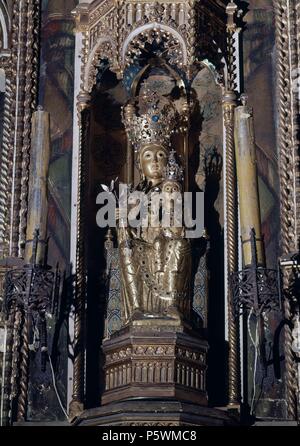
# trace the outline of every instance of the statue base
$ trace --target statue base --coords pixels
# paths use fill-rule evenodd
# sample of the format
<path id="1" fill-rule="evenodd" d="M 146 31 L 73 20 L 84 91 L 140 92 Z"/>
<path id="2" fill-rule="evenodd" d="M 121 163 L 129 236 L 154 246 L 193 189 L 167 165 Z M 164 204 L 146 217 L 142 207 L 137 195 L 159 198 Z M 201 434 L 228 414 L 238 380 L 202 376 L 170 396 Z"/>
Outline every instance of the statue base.
<path id="1" fill-rule="evenodd" d="M 103 349 L 105 356 L 105 391 L 102 397 L 102 405 L 122 400 L 137 398 L 170 398 L 180 401 L 187 401 L 203 405 L 207 405 L 206 380 L 206 358 L 208 345 L 205 340 L 187 333 L 186 329 L 180 321 L 170 318 L 153 318 L 155 319 L 136 320 L 122 330 L 116 333 L 109 339 L 104 340 Z"/>
<path id="2" fill-rule="evenodd" d="M 116 402 L 97 408 L 86 410 L 81 415 L 73 424 L 79 426 L 160 426 L 164 427 L 181 426 L 235 426 L 240 425 L 238 416 L 225 409 L 217 409 L 201 406 L 197 404 L 159 399 L 136 399 L 124 401 Z"/>
<path id="3" fill-rule="evenodd" d="M 226 409 L 222 410 L 207 407 L 206 377 L 208 343 L 192 330 L 190 326 L 175 318 L 144 318 L 133 321 L 121 330 L 115 333 L 103 342 L 103 349 L 105 356 L 105 390 L 102 396 L 102 406 L 84 411 L 72 424 L 78 425 L 103 426 L 198 426 L 220 426 L 237 424 L 237 420 Z"/>

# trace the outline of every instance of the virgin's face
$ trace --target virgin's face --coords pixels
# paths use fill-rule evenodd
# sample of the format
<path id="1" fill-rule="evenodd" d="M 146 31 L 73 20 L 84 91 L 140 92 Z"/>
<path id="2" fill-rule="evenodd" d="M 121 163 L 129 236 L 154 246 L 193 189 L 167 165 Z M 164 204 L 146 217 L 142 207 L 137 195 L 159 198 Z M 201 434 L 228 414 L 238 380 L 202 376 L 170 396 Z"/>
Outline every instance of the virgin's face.
<path id="1" fill-rule="evenodd" d="M 140 156 L 140 163 L 141 169 L 145 176 L 149 180 L 159 180 L 163 178 L 164 170 L 166 166 L 167 162 L 167 153 L 162 147 L 153 145 L 142 149 Z"/>

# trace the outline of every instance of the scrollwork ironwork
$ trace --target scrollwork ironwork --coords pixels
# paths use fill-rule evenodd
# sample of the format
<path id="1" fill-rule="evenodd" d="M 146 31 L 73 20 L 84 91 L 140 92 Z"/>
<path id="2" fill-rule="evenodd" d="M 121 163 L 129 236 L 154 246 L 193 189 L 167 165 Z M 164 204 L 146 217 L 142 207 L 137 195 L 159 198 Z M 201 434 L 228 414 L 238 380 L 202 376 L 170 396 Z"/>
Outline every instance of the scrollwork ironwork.
<path id="1" fill-rule="evenodd" d="M 12 353 L 12 379 L 11 384 L 12 392 L 11 419 L 21 421 L 26 420 L 28 399 L 28 395 L 30 351 L 34 351 L 41 350 L 41 367 L 42 371 L 46 371 L 46 363 L 48 354 L 46 314 L 52 312 L 57 306 L 57 302 L 53 302 L 59 298 L 60 276 L 58 269 L 54 272 L 46 263 L 42 264 L 36 264 L 36 255 L 38 246 L 41 242 L 39 239 L 39 231 L 37 230 L 34 234 L 32 263 L 26 264 L 23 267 L 12 269 L 6 272 L 4 287 L 4 300 L 3 305 L 7 318 L 11 318 L 10 325 L 14 319 L 12 338 L 14 350 Z"/>
<path id="2" fill-rule="evenodd" d="M 279 309 L 280 305 L 278 280 L 279 280 L 278 270 L 263 268 L 248 268 L 233 274 L 232 277 L 233 300 L 236 316 L 240 315 L 244 311 L 253 309 L 257 316 L 272 310 Z"/>

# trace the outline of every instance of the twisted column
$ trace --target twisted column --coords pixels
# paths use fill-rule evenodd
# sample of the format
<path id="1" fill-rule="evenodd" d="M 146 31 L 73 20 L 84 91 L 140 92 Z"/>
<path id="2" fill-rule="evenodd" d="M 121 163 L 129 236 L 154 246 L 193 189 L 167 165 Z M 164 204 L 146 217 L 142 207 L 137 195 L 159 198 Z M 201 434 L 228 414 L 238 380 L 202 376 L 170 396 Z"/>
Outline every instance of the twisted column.
<path id="1" fill-rule="evenodd" d="M 85 321 L 86 283 L 86 266 L 85 243 L 85 216 L 87 173 L 87 162 L 89 123 L 89 109 L 88 109 L 90 97 L 88 93 L 81 93 L 78 98 L 80 139 L 78 159 L 78 186 L 77 209 L 77 238 L 76 261 L 75 307 L 74 332 L 74 357 L 73 380 L 73 389 L 72 400 L 70 404 L 70 417 L 73 418 L 82 413 L 84 400 L 84 343 Z"/>
<path id="2" fill-rule="evenodd" d="M 18 33 L 20 18 L 19 2 L 13 2 L 12 20 L 11 29 L 11 54 L 5 71 L 6 79 L 4 114 L 3 127 L 3 137 L 1 154 L 0 175 L 0 202 L 1 210 L 0 231 L 1 253 L 3 256 L 11 255 L 11 208 L 13 204 L 13 167 L 15 163 L 14 154 L 14 143 L 16 104 L 17 78 L 17 51 Z"/>
<path id="3" fill-rule="evenodd" d="M 287 403 L 287 407 L 288 417 L 293 420 L 297 419 L 297 375 L 296 364 L 294 358 L 294 354 L 292 350 L 292 345 L 293 341 L 292 330 L 290 324 L 286 323 L 284 327 L 284 346 L 285 368 L 285 394 Z M 284 268 L 282 282 L 283 282 L 284 298 L 283 307 L 285 320 L 291 322 L 293 321 L 293 317 L 294 315 L 291 308 L 290 297 L 287 292 L 291 281 L 290 272 Z"/>
<path id="4" fill-rule="evenodd" d="M 13 27 L 12 44 L 12 56 L 13 60 L 12 71 L 12 76 L 16 78 L 15 85 L 15 92 L 13 104 L 13 111 L 12 116 L 14 121 L 12 130 L 10 143 L 13 154 L 13 170 L 12 211 L 10 242 L 10 255 L 14 257 L 19 257 L 19 233 L 20 211 L 21 177 L 22 179 L 22 149 L 24 122 L 24 107 L 25 93 L 24 95 L 26 62 L 25 58 L 26 54 L 27 9 L 27 5 L 25 1 L 14 2 L 15 13 L 17 18 Z"/>
<path id="5" fill-rule="evenodd" d="M 226 237 L 227 259 L 227 273 L 228 331 L 229 355 L 229 368 L 228 372 L 229 382 L 229 405 L 234 406 L 239 404 L 240 400 L 240 379 L 239 356 L 239 329 L 238 320 L 234 317 L 233 299 L 230 281 L 230 275 L 238 270 L 238 242 L 237 238 L 238 234 L 237 211 L 236 175 L 235 156 L 234 133 L 234 112 L 236 105 L 236 94 L 232 91 L 226 91 L 223 96 L 223 107 L 224 121 L 226 136 L 226 196 Z"/>
<path id="6" fill-rule="evenodd" d="M 14 325 L 13 332 L 13 337 L 12 342 L 13 340 L 12 357 L 12 363 L 11 386 L 11 395 L 12 399 L 16 398 L 18 394 L 19 376 L 19 365 L 20 355 L 21 333 L 22 315 L 19 309 L 17 309 L 15 315 Z"/>
<path id="7" fill-rule="evenodd" d="M 19 233 L 19 241 L 20 253 L 23 254 L 26 240 L 27 209 L 29 174 L 31 139 L 31 120 L 33 111 L 36 109 L 37 95 L 38 60 L 39 38 L 37 34 L 39 28 L 38 24 L 39 4 L 39 0 L 28 0 L 27 30 L 26 35 L 26 46 L 25 69 L 24 89 L 25 93 L 24 100 L 24 119 L 22 153 L 22 172 L 20 196 L 20 210 Z"/>
<path id="8" fill-rule="evenodd" d="M 37 97 L 39 31 L 40 13 L 39 15 L 40 0 L 21 0 L 13 2 L 11 33 L 11 53 L 5 66 L 6 85 L 5 94 L 3 141 L 0 163 L 0 255 L 4 257 L 8 255 L 16 257 L 21 256 L 26 224 L 28 165 L 30 145 L 30 126 L 31 116 Z"/>
<path id="9" fill-rule="evenodd" d="M 16 314 L 14 305 L 10 309 L 6 326 L 7 333 L 6 342 L 5 359 L 3 364 L 4 372 L 3 388 L 2 393 L 3 398 L 2 419 L 2 426 L 5 426 L 9 424 L 11 418 L 9 414 L 11 409 L 11 379 L 13 371 L 12 370 L 13 347 L 15 316 Z"/>
<path id="10" fill-rule="evenodd" d="M 12 153 L 10 145 L 10 140 L 12 128 L 12 121 L 11 117 L 12 111 L 12 106 L 13 90 L 9 72 L 6 70 L 6 80 L 4 106 L 3 127 L 3 134 L 1 151 L 0 170 L 0 257 L 3 258 L 9 254 L 9 231 L 10 215 L 8 202 L 10 202 L 11 196 L 12 179 L 11 175 L 12 161 Z"/>
<path id="11" fill-rule="evenodd" d="M 24 311 L 22 314 L 22 320 L 21 343 L 21 349 L 20 354 L 21 356 L 19 368 L 20 370 L 20 388 L 18 400 L 17 421 L 25 421 L 26 419 L 27 402 L 28 392 L 28 382 L 29 372 L 28 374 L 29 366 L 29 347 L 28 324 L 28 316 Z"/>
<path id="12" fill-rule="evenodd" d="M 297 47 L 295 39 L 296 33 L 294 3 L 286 0 L 273 0 L 275 20 L 277 64 L 278 114 L 278 144 L 280 176 L 281 246 L 282 255 L 286 256 L 298 250 L 298 246 L 297 215 L 296 200 L 297 194 L 296 185 L 299 181 L 298 152 L 299 143 L 298 134 L 299 126 L 297 120 L 298 113 L 297 98 L 298 90 L 293 88 L 292 73 L 297 66 Z M 297 390 L 296 373 L 296 365 L 293 358 L 292 345 L 292 336 L 290 324 L 286 324 L 284 330 L 285 340 L 284 344 L 285 362 L 285 384 L 288 415 L 290 419 L 297 419 L 297 409 L 296 394 Z M 289 299 L 290 277 L 288 269 L 283 268 L 284 312 L 286 321 L 292 322 L 293 316 Z"/>

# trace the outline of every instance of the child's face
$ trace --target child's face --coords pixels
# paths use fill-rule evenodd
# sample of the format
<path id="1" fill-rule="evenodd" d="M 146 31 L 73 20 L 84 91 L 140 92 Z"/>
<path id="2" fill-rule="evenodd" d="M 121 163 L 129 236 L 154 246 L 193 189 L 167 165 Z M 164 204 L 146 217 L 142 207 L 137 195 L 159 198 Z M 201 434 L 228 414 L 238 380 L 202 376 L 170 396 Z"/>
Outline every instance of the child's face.
<path id="1" fill-rule="evenodd" d="M 179 193 L 181 198 L 181 196 L 180 191 L 181 193 L 181 187 L 179 182 L 167 180 L 163 182 L 162 187 L 162 192 L 165 196 L 165 200 L 164 201 L 166 208 L 166 212 L 173 212 L 174 210 L 175 205 L 179 200 Z"/>
<path id="2" fill-rule="evenodd" d="M 182 191 L 181 190 L 180 184 L 176 181 L 170 181 L 166 180 L 168 181 L 164 181 L 162 187 L 162 192 L 165 193 L 170 194 L 178 192 Z"/>

